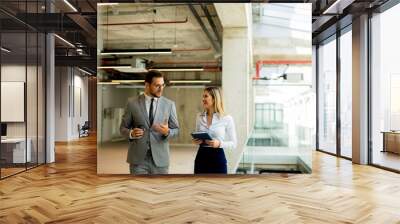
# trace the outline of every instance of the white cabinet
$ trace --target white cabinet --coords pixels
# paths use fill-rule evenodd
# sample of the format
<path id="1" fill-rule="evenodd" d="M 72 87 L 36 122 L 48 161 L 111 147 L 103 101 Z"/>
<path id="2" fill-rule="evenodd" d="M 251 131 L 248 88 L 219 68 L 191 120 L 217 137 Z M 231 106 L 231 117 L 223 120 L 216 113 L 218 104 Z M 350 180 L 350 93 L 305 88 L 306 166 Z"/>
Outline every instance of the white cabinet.
<path id="1" fill-rule="evenodd" d="M 9 138 L 5 139 L 2 139 L 1 142 L 2 146 L 11 147 L 12 149 L 12 162 L 15 163 L 20 163 L 31 162 L 32 160 L 32 155 L 31 151 L 32 143 L 31 139 L 28 138 L 26 142 L 24 138 Z M 25 152 L 25 145 L 27 143 L 27 149 Z"/>

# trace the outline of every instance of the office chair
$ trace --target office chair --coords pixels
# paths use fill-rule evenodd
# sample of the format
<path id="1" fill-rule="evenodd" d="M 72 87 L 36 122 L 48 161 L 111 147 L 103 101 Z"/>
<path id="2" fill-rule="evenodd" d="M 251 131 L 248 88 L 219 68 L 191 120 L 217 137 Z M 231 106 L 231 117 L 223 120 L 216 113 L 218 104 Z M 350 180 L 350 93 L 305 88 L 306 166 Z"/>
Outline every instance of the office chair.
<path id="1" fill-rule="evenodd" d="M 85 121 L 84 125 L 81 128 L 79 124 L 78 126 L 79 134 L 79 138 L 82 137 L 86 137 L 90 134 L 88 133 L 90 128 L 89 121 Z"/>

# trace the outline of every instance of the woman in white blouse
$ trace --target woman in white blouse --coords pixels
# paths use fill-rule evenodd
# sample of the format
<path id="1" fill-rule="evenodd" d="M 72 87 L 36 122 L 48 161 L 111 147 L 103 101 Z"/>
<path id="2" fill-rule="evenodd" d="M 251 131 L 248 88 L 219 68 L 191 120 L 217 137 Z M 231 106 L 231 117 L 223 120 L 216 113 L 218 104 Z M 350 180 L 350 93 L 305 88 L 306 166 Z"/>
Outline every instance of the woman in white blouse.
<path id="1" fill-rule="evenodd" d="M 225 155 L 224 150 L 231 150 L 236 148 L 237 142 L 235 127 L 232 116 L 225 114 L 222 99 L 222 93 L 219 87 L 207 87 L 204 91 L 202 100 L 204 111 L 197 116 L 196 121 L 196 131 L 208 132 L 212 139 L 204 141 L 197 139 L 193 139 L 193 143 L 199 145 L 199 149 L 196 156 L 194 170 L 194 174 L 207 173 L 227 173 L 227 161 Z"/>

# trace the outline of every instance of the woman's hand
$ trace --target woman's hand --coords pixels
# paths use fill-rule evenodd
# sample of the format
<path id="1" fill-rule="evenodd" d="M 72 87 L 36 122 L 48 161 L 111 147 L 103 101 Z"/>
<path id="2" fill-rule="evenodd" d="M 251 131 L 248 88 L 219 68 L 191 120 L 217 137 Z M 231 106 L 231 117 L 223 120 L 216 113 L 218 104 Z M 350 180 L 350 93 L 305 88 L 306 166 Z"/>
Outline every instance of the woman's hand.
<path id="1" fill-rule="evenodd" d="M 206 143 L 210 146 L 214 148 L 220 148 L 220 141 L 216 139 L 212 139 L 214 140 L 206 140 Z"/>
<path id="2" fill-rule="evenodd" d="M 195 144 L 200 145 L 203 141 L 199 139 L 192 139 L 192 142 Z"/>

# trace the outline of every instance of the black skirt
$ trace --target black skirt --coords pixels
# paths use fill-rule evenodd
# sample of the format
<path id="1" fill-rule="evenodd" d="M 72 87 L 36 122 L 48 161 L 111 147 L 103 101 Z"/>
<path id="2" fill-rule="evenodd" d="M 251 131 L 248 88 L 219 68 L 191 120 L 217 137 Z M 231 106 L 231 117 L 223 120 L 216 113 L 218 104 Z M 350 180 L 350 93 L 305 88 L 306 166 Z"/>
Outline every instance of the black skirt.
<path id="1" fill-rule="evenodd" d="M 194 170 L 194 174 L 198 174 L 216 173 L 221 174 L 227 174 L 227 161 L 224 152 L 225 151 L 221 148 L 202 147 L 200 146 L 196 156 Z"/>

